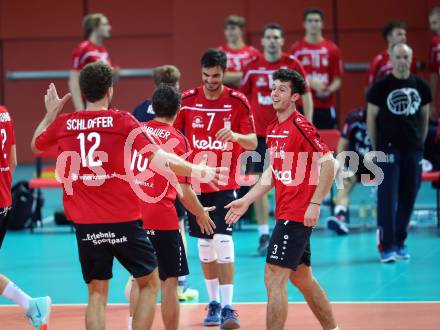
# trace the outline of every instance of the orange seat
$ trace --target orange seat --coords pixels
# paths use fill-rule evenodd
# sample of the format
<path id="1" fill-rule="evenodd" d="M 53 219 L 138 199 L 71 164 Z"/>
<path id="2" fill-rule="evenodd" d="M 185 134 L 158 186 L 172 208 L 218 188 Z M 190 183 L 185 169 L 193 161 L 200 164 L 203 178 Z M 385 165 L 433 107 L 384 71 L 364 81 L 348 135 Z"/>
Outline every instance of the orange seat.
<path id="1" fill-rule="evenodd" d="M 34 178 L 29 181 L 29 186 L 30 188 L 39 189 L 45 188 L 54 189 L 58 189 L 62 188 L 62 184 L 56 180 L 54 179 L 36 178 Z"/>

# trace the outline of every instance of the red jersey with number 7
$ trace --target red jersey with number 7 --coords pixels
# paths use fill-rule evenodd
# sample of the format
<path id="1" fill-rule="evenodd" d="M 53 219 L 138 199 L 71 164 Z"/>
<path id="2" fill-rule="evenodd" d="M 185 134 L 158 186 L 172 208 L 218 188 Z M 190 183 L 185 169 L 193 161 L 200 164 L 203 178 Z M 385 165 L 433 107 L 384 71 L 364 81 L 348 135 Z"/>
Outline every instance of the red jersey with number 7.
<path id="1" fill-rule="evenodd" d="M 134 181 L 127 177 L 130 167 L 133 149 L 140 151 L 147 145 L 151 148 L 145 155 L 146 159 L 156 147 L 151 142 L 145 134 L 139 134 L 127 154 L 123 150 L 130 132 L 137 128 L 141 131 L 139 122 L 130 114 L 124 111 L 114 110 L 100 110 L 98 111 L 81 111 L 59 115 L 55 120 L 36 140 L 36 149 L 43 151 L 53 146 L 57 146 L 59 153 L 65 152 L 69 153 L 69 157 L 58 156 L 57 167 L 57 173 L 64 183 L 63 200 L 66 216 L 75 223 L 82 224 L 111 223 L 133 221 L 141 218 L 141 209 L 140 200 L 132 187 Z"/>
<path id="2" fill-rule="evenodd" d="M 301 114 L 296 110 L 290 117 L 280 123 L 277 118 L 268 128 L 267 133 L 267 145 L 270 151 L 272 178 L 275 187 L 276 203 L 276 207 L 275 211 L 277 220 L 285 220 L 299 222 L 304 222 L 304 216 L 316 188 L 318 173 L 318 165 L 316 160 L 323 155 L 327 154 L 330 150 L 320 137 L 316 128 Z"/>
<path id="3" fill-rule="evenodd" d="M 216 133 L 223 128 L 228 128 L 237 133 L 244 134 L 255 133 L 253 120 L 247 98 L 241 93 L 225 86 L 219 98 L 215 100 L 210 100 L 206 98 L 202 86 L 188 90 L 182 94 L 182 101 L 181 110 L 174 124 L 177 129 L 183 129 L 185 135 L 189 140 L 193 153 L 191 159 L 194 163 L 205 163 L 213 167 L 226 167 L 230 168 L 228 177 L 225 182 L 221 182 L 218 186 L 219 190 L 231 190 L 239 188 L 238 179 L 235 175 L 240 173 L 236 168 L 240 166 L 238 159 L 242 149 L 237 142 L 222 142 L 216 138 Z M 217 190 L 205 183 L 196 186 L 194 180 L 192 182 L 194 190 L 202 192 L 212 192 Z"/>
<path id="4" fill-rule="evenodd" d="M 12 203 L 11 190 L 12 177 L 10 168 L 11 148 L 12 146 L 16 145 L 13 125 L 13 121 L 9 113 L 5 107 L 0 106 L 0 152 L 0 208 L 10 207 Z"/>

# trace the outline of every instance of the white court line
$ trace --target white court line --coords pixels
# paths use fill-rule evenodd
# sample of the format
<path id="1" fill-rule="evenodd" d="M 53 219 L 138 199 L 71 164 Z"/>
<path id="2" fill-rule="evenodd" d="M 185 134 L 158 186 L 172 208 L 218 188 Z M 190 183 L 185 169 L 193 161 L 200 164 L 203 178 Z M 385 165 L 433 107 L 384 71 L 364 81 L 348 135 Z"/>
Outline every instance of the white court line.
<path id="1" fill-rule="evenodd" d="M 331 304 L 440 304 L 440 301 L 387 301 L 383 302 L 379 301 L 339 301 L 335 302 L 331 302 Z M 265 302 L 234 302 L 234 305 L 263 305 L 268 304 Z M 52 306 L 66 307 L 73 306 L 85 306 L 88 304 L 82 303 L 75 303 L 71 304 L 52 304 Z M 128 303 L 109 303 L 106 305 L 113 306 L 128 306 Z M 182 305 L 194 305 L 198 306 L 199 305 L 204 306 L 208 303 L 182 303 Z M 307 302 L 289 302 L 289 304 L 294 305 L 303 305 Z M 0 304 L 0 307 L 16 307 L 16 305 L 10 304 L 12 305 L 6 304 Z M 159 303 L 156 305 L 160 305 Z"/>

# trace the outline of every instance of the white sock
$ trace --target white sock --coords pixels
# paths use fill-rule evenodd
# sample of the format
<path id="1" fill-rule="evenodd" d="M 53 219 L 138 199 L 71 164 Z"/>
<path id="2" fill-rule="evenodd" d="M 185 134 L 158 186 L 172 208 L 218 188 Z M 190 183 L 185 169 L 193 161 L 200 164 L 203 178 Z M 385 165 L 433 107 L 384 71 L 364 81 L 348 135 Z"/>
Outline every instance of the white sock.
<path id="1" fill-rule="evenodd" d="M 24 292 L 17 286 L 12 282 L 10 281 L 5 288 L 2 294 L 4 297 L 14 302 L 24 309 L 26 311 L 28 310 L 29 306 L 29 300 L 32 298 Z"/>
<path id="2" fill-rule="evenodd" d="M 218 278 L 210 280 L 206 279 L 205 280 L 205 281 L 207 289 L 210 302 L 213 301 L 221 302 L 220 301 L 220 293 L 219 289 L 220 287 Z"/>
<path id="3" fill-rule="evenodd" d="M 334 211 L 335 214 L 337 214 L 341 211 L 345 212 L 346 214 L 347 210 L 347 207 L 342 205 L 336 205 Z"/>
<path id="4" fill-rule="evenodd" d="M 258 225 L 258 229 L 260 237 L 262 235 L 268 235 L 269 233 L 269 226 L 268 224 L 264 224 L 262 225 Z"/>
<path id="5" fill-rule="evenodd" d="M 340 330 L 338 326 L 334 327 L 336 328 L 330 329 L 333 330 Z"/>
<path id="6" fill-rule="evenodd" d="M 227 305 L 232 306 L 233 288 L 233 284 L 227 284 L 223 285 L 220 285 L 221 297 L 221 306 L 222 308 L 226 306 Z"/>
<path id="7" fill-rule="evenodd" d="M 132 325 L 133 317 L 131 316 L 129 316 L 128 323 L 128 330 L 132 330 Z"/>

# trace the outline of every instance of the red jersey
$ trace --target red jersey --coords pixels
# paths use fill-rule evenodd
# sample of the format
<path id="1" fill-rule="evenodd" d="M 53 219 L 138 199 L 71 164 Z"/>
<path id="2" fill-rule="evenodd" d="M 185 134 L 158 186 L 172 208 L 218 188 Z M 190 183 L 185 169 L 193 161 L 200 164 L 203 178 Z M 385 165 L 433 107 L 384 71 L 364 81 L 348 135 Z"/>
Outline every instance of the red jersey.
<path id="1" fill-rule="evenodd" d="M 316 162 L 311 162 L 321 155 L 327 154 L 330 150 L 327 146 L 321 139 L 316 128 L 302 115 L 296 110 L 292 115 L 283 122 L 279 123 L 277 118 L 268 128 L 267 135 L 267 146 L 270 151 L 272 176 L 274 184 L 276 197 L 276 219 L 303 222 L 305 213 L 308 207 L 316 188 L 318 174 L 318 170 Z"/>
<path id="2" fill-rule="evenodd" d="M 152 198 L 151 203 L 142 201 L 142 217 L 145 229 L 166 230 L 179 230 L 178 216 L 174 205 L 177 195 L 176 190 L 165 177 L 159 174 L 155 174 L 154 176 L 141 183 L 143 191 Z M 152 120 L 142 124 L 146 130 L 146 132 L 153 142 L 160 146 L 167 152 L 174 153 L 185 158 L 189 155 L 190 151 L 189 143 L 182 133 L 168 124 L 160 122 L 156 120 Z M 178 177 L 179 183 L 189 183 L 188 177 Z"/>
<path id="3" fill-rule="evenodd" d="M 93 63 L 98 61 L 102 61 L 111 66 L 110 58 L 108 52 L 105 47 L 97 45 L 88 40 L 85 40 L 80 43 L 74 51 L 72 57 L 72 70 L 80 70 L 89 63 Z"/>
<path id="4" fill-rule="evenodd" d="M 304 38 L 291 46 L 291 54 L 299 60 L 305 71 L 309 79 L 317 80 L 321 82 L 326 86 L 330 85 L 336 77 L 341 77 L 343 73 L 343 64 L 342 62 L 339 48 L 332 42 L 324 39 L 317 44 L 308 43 Z M 315 108 L 328 108 L 335 107 L 336 103 L 336 97 L 334 93 L 325 99 L 317 98 L 314 90 L 312 90 L 313 103 Z"/>
<path id="5" fill-rule="evenodd" d="M 207 165 L 215 167 L 218 166 L 227 167 L 230 169 L 227 181 L 219 184 L 219 190 L 229 190 L 238 189 L 239 185 L 236 176 L 241 171 L 237 171 L 237 167 L 239 168 L 238 158 L 242 150 L 241 146 L 236 142 L 222 142 L 216 139 L 216 133 L 224 127 L 228 127 L 234 132 L 242 134 L 246 134 L 255 133 L 253 120 L 248 101 L 243 94 L 227 87 L 223 85 L 223 91 L 219 98 L 215 100 L 208 100 L 205 96 L 202 86 L 188 90 L 182 94 L 182 101 L 181 110 L 174 124 L 177 129 L 183 129 L 185 134 L 189 139 L 191 147 L 194 152 L 191 158 L 194 163 L 199 163 L 207 161 Z M 203 192 L 211 192 L 217 191 L 207 184 L 200 184 L 200 189 L 192 182 L 195 190 Z"/>
<path id="6" fill-rule="evenodd" d="M 12 177 L 10 169 L 11 147 L 16 145 L 12 118 L 9 113 L 5 107 L 0 106 L 0 141 L 1 145 L 0 152 L 0 208 L 10 207 L 12 203 L 11 190 Z"/>
<path id="7" fill-rule="evenodd" d="M 265 60 L 264 56 L 260 56 L 245 67 L 241 84 L 241 91 L 249 98 L 256 128 L 256 135 L 266 137 L 267 127 L 276 117 L 274 109 L 273 111 L 271 96 L 272 80 L 272 75 L 277 69 L 286 68 L 297 71 L 306 79 L 306 74 L 304 69 L 297 59 L 284 53 L 277 62 L 272 63 Z"/>
<path id="8" fill-rule="evenodd" d="M 370 86 L 378 80 L 384 77 L 392 72 L 393 68 L 390 60 L 388 51 L 384 50 L 383 52 L 374 57 L 370 64 L 368 72 L 368 86 Z M 417 69 L 417 61 L 415 57 L 413 57 L 410 69 L 412 73 L 416 73 Z"/>
<path id="9" fill-rule="evenodd" d="M 133 221 L 141 218 L 141 205 L 139 199 L 126 176 L 125 163 L 128 159 L 124 155 L 124 147 L 128 136 L 133 129 L 140 128 L 140 124 L 127 112 L 116 110 L 102 110 L 98 111 L 80 111 L 61 115 L 36 139 L 36 148 L 42 151 L 56 145 L 59 153 L 66 151 L 73 155 L 66 160 L 65 165 L 58 166 L 62 162 L 59 155 L 57 162 L 58 175 L 64 180 L 63 199 L 66 216 L 75 223 L 84 224 L 109 223 Z M 132 147 L 136 150 L 140 150 L 151 142 L 144 133 L 139 135 Z M 69 193 L 66 182 L 71 179 L 71 189 Z M 132 157 L 130 153 L 127 157 Z"/>
<path id="10" fill-rule="evenodd" d="M 249 45 L 245 45 L 240 49 L 231 49 L 227 44 L 217 48 L 221 51 L 225 52 L 227 56 L 227 67 L 226 71 L 233 72 L 242 72 L 245 66 L 259 56 L 260 56 L 260 52 L 255 48 Z"/>
<path id="11" fill-rule="evenodd" d="M 431 73 L 440 74 L 439 69 L 440 71 L 440 36 L 436 36 L 432 39 L 429 58 L 429 68 Z"/>

